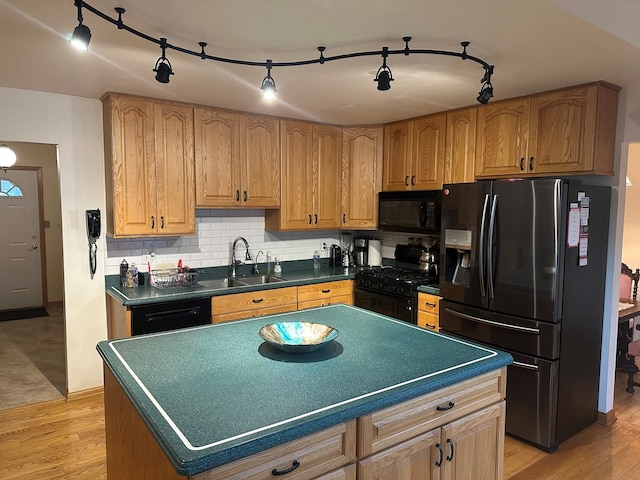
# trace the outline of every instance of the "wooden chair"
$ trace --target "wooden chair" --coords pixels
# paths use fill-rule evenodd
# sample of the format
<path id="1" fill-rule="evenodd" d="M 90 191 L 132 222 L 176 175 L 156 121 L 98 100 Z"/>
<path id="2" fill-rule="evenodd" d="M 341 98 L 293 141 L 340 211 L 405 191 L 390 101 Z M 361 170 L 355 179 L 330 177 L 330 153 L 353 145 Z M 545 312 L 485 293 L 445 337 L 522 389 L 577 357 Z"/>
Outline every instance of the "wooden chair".
<path id="1" fill-rule="evenodd" d="M 633 341 L 633 328 L 636 327 L 635 322 L 631 321 L 631 326 L 627 325 L 620 326 L 618 330 L 618 368 L 628 374 L 627 387 L 626 391 L 630 393 L 634 393 L 634 386 L 640 386 L 640 384 L 634 380 L 634 376 L 639 370 L 635 362 L 635 357 L 640 355 L 640 339 Z M 626 264 L 622 263 L 621 269 L 620 290 L 620 301 L 625 302 L 636 301 L 637 297 L 638 285 L 640 277 L 640 268 L 633 272 Z"/>

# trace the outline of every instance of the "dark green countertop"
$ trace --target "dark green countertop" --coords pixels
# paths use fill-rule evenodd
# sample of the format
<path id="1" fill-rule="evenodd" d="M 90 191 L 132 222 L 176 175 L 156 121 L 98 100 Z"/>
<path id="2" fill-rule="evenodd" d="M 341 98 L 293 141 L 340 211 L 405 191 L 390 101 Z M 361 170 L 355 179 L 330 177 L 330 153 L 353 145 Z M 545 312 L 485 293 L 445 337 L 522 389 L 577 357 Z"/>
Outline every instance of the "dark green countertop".
<path id="1" fill-rule="evenodd" d="M 417 291 L 420 292 L 438 295 L 440 294 L 439 286 L 435 285 L 423 285 L 417 287 Z"/>
<path id="2" fill-rule="evenodd" d="M 220 324 L 102 342 L 96 347 L 180 475 L 193 475 L 357 417 L 505 366 L 513 360 L 508 354 L 465 342 L 355 307 L 343 305 L 325 307 Z M 257 333 L 262 326 L 279 321 L 308 321 L 328 324 L 339 330 L 339 336 L 320 350 L 306 354 L 283 353 L 263 342 Z"/>
<path id="3" fill-rule="evenodd" d="M 334 268 L 323 265 L 317 272 L 310 268 L 302 268 L 286 270 L 276 275 L 285 281 L 259 285 L 213 288 L 206 288 L 201 286 L 178 288 L 158 289 L 147 284 L 133 288 L 125 288 L 118 284 L 115 276 L 106 282 L 106 293 L 125 306 L 134 306 L 167 301 L 183 300 L 193 298 L 211 297 L 221 295 L 302 285 L 349 279 L 353 279 L 356 271 L 354 267 L 346 269 L 339 267 Z M 220 277 L 205 275 L 200 279 L 208 280 Z M 242 276 L 236 277 L 241 280 Z"/>

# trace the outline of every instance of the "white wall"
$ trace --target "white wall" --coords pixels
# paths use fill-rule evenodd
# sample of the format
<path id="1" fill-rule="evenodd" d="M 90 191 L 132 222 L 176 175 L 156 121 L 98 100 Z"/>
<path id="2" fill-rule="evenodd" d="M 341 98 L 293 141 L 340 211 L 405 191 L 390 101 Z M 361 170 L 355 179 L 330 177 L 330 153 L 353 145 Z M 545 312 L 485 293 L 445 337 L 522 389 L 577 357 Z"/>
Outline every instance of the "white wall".
<path id="1" fill-rule="evenodd" d="M 95 348 L 97 342 L 106 338 L 105 290 L 103 262 L 99 263 L 95 278 L 90 280 L 88 262 L 86 230 L 84 216 L 85 209 L 105 208 L 101 102 L 97 100 L 61 95 L 4 88 L 0 88 L 0 141 L 8 141 L 57 144 L 61 199 L 62 221 L 65 319 L 68 390 L 72 392 L 102 385 L 102 363 Z M 104 252 L 105 245 L 103 236 L 99 243 L 99 249 Z"/>

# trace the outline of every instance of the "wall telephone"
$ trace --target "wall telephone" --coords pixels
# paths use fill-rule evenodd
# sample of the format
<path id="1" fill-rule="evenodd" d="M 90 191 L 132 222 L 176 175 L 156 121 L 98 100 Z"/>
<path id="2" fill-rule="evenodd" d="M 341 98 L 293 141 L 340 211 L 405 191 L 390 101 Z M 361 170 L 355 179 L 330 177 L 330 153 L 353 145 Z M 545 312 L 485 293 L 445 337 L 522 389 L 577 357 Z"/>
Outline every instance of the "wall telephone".
<path id="1" fill-rule="evenodd" d="M 97 265 L 97 249 L 96 240 L 100 237 L 101 227 L 101 220 L 100 209 L 94 210 L 86 210 L 87 230 L 89 245 L 89 260 L 91 276 L 92 280 L 95 273 Z"/>

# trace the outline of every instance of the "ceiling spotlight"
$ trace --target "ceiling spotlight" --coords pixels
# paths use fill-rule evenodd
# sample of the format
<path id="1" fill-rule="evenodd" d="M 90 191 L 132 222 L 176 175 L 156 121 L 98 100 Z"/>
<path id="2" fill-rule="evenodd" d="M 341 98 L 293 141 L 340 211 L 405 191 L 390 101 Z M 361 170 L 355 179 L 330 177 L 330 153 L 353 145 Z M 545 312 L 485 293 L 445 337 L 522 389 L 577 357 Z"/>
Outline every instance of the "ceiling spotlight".
<path id="1" fill-rule="evenodd" d="M 271 76 L 272 60 L 267 58 L 267 64 L 266 66 L 267 70 L 267 74 L 262 81 L 261 85 L 261 89 L 263 93 L 263 97 L 266 99 L 273 99 L 277 90 L 276 89 L 275 81 Z"/>
<path id="2" fill-rule="evenodd" d="M 377 89 L 383 91 L 390 90 L 390 82 L 394 80 L 390 68 L 386 64 L 386 59 L 388 55 L 388 47 L 383 47 L 382 50 L 383 64 L 378 70 L 375 77 L 374 81 L 378 83 Z"/>
<path id="3" fill-rule="evenodd" d="M 5 144 L 0 146 L 0 169 L 4 170 L 4 172 L 15 164 L 17 158 L 15 152 L 9 147 Z"/>
<path id="4" fill-rule="evenodd" d="M 170 75 L 174 74 L 170 63 L 166 57 L 165 54 L 167 46 L 167 38 L 160 38 L 160 43 L 162 51 L 162 55 L 157 61 L 153 70 L 156 74 L 155 78 L 158 82 L 163 83 L 169 83 Z"/>
<path id="5" fill-rule="evenodd" d="M 493 72 L 493 66 L 485 67 L 485 74 L 481 80 L 482 86 L 478 96 L 477 101 L 482 104 L 487 104 L 493 96 L 493 88 L 491 82 L 491 76 Z"/>
<path id="6" fill-rule="evenodd" d="M 80 0 L 75 0 L 75 4 L 77 7 L 78 12 L 77 15 L 77 19 L 79 23 L 75 28 L 70 40 L 69 41 L 73 46 L 79 50 L 86 51 L 87 52 L 91 37 L 91 32 L 89 28 L 81 22 L 83 22 L 82 11 L 81 11 L 83 2 Z"/>

